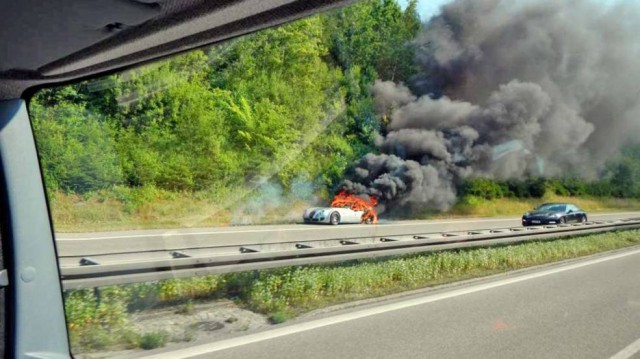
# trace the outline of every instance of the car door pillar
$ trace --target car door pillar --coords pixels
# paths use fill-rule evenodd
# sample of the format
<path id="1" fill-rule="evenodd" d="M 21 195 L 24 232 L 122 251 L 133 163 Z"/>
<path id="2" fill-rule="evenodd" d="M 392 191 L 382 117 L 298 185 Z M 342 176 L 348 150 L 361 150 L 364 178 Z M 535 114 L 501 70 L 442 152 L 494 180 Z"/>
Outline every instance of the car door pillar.
<path id="1" fill-rule="evenodd" d="M 69 358 L 69 351 L 59 274 L 52 231 L 47 204 L 36 148 L 25 102 L 20 99 L 0 101 L 0 205 L 2 238 L 8 261 L 8 309 L 8 341 L 6 347 L 12 349 L 7 357 L 24 358 Z"/>

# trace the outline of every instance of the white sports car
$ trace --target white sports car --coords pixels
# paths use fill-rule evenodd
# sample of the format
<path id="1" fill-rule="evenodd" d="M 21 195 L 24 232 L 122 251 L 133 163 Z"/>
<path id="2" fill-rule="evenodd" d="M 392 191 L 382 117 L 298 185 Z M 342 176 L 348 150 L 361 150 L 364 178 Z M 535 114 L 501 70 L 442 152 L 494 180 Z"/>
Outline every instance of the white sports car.
<path id="1" fill-rule="evenodd" d="M 317 207 L 304 210 L 303 218 L 305 223 L 317 223 L 337 225 L 341 223 L 362 223 L 362 218 L 365 212 L 363 211 L 355 211 L 347 207 L 342 208 L 336 207 Z"/>

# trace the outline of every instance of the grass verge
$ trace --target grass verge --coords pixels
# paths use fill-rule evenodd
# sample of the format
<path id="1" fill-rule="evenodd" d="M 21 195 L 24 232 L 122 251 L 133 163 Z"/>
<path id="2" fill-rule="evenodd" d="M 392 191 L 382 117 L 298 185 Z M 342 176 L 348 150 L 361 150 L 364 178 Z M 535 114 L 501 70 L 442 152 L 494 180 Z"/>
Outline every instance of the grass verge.
<path id="1" fill-rule="evenodd" d="M 145 334 L 132 331 L 128 317 L 132 312 L 171 305 L 181 308 L 195 300 L 214 300 L 218 298 L 231 298 L 244 308 L 267 315 L 274 324 L 309 311 L 350 301 L 370 298 L 474 278 L 593 254 L 640 244 L 640 230 L 631 230 L 545 241 L 537 241 L 514 245 L 427 253 L 382 259 L 366 259 L 337 264 L 294 267 L 262 271 L 255 271 L 134 285 L 104 287 L 99 290 L 74 290 L 65 293 L 66 314 L 74 352 L 78 353 L 113 348 L 150 347 L 158 343 L 163 345 L 166 340 L 155 340 L 158 335 L 145 339 Z"/>
<path id="2" fill-rule="evenodd" d="M 315 199 L 303 200 L 299 198 L 283 196 L 267 197 L 260 193 L 226 190 L 193 193 L 187 192 L 173 192 L 150 187 L 134 188 L 119 187 L 82 195 L 52 192 L 50 198 L 54 226 L 57 232 L 85 232 L 119 230 L 185 228 L 255 224 L 299 223 L 303 209 L 321 204 L 326 205 L 326 201 L 319 201 Z M 589 213 L 596 212 L 634 210 L 640 209 L 640 200 L 634 199 L 583 197 L 564 197 L 548 194 L 541 198 L 522 199 L 518 198 L 504 198 L 489 200 L 472 196 L 464 196 L 451 210 L 440 213 L 416 213 L 413 219 L 509 216 L 518 216 L 544 202 L 567 202 L 574 203 Z"/>
<path id="3" fill-rule="evenodd" d="M 548 194 L 541 198 L 530 198 L 526 199 L 518 198 L 503 198 L 488 200 L 482 198 L 471 196 L 465 196 L 453 207 L 448 211 L 429 215 L 425 215 L 430 218 L 453 218 L 476 217 L 513 216 L 519 216 L 526 212 L 543 203 L 550 202 L 563 202 L 572 203 L 589 213 L 605 212 L 628 211 L 635 211 L 640 209 L 640 200 L 636 199 L 629 199 L 602 197 L 568 197 Z"/>
<path id="4" fill-rule="evenodd" d="M 238 225 L 294 223 L 300 220 L 302 212 L 310 206 L 310 201 L 306 201 L 291 195 L 277 195 L 272 198 L 263 193 L 245 189 L 193 192 L 173 192 L 149 186 L 139 188 L 117 187 L 81 195 L 75 194 L 68 194 L 58 191 L 49 194 L 52 216 L 56 232 L 88 232 L 125 230 L 212 227 Z"/>

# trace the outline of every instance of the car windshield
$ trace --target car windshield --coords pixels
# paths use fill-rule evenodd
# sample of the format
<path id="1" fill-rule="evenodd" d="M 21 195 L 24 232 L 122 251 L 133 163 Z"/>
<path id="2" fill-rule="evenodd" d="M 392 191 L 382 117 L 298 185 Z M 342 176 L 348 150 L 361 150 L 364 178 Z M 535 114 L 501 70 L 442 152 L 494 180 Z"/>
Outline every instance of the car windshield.
<path id="1" fill-rule="evenodd" d="M 551 204 L 540 205 L 536 210 L 538 211 L 547 212 L 564 212 L 567 210 L 567 206 L 565 205 Z"/>
<path id="2" fill-rule="evenodd" d="M 216 349 L 247 358 L 231 338 L 254 338 L 253 357 L 307 357 L 306 346 L 321 346 L 316 352 L 335 357 L 524 357 L 517 349 L 545 348 L 537 357 L 610 356 L 569 351 L 611 336 L 595 335 L 583 340 L 555 332 L 561 328 L 582 328 L 593 321 L 580 321 L 570 305 L 594 294 L 579 296 L 582 280 L 545 285 L 545 291 L 504 286 L 491 301 L 472 294 L 487 289 L 461 290 L 455 304 L 441 285 L 640 244 L 640 232 L 599 233 L 634 226 L 621 220 L 638 217 L 640 206 L 640 108 L 638 98 L 640 79 L 640 13 L 630 1 L 617 7 L 599 0 L 571 1 L 424 1 L 366 0 L 141 66 L 36 92 L 28 103 L 55 234 L 70 342 L 74 354 L 88 357 L 143 356 L 153 350 L 169 358 L 176 349 L 227 340 Z M 319 320 L 387 300 L 404 302 L 399 293 L 433 287 L 444 294 L 422 313 L 416 301 L 394 307 L 404 317 L 389 321 L 383 311 Z M 272 348 L 259 347 L 287 335 L 279 324 L 313 322 L 303 330 L 328 330 L 303 339 L 281 338 Z M 552 299 L 567 298 L 549 318 L 525 309 L 556 308 L 531 299 L 548 292 Z M 515 339 L 551 332 L 529 347 Z M 633 306 L 636 316 L 639 297 L 624 297 L 615 303 Z M 614 316 L 595 328 L 611 328 L 626 320 Z M 561 215 L 522 216 L 539 204 L 538 210 Z M 564 203 L 572 203 L 584 210 L 569 214 Z M 563 295 L 554 290 L 567 287 L 576 289 Z M 365 338 L 375 338 L 375 344 L 359 345 Z M 456 310 L 467 299 L 470 310 Z M 345 327 L 353 319 L 363 327 Z"/>

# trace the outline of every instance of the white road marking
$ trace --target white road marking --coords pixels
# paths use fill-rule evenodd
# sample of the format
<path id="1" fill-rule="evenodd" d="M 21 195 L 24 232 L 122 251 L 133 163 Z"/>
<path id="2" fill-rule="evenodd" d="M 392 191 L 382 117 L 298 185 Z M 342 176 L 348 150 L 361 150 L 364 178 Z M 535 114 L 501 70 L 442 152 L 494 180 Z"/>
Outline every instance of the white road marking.
<path id="1" fill-rule="evenodd" d="M 257 233 L 279 231 L 307 231 L 311 228 L 318 228 L 300 224 L 301 228 L 271 229 L 242 230 L 234 231 L 209 231 L 203 232 L 181 233 L 174 230 L 164 233 L 148 234 L 109 236 L 87 237 L 73 238 L 56 236 L 56 240 L 61 241 L 96 240 L 101 239 L 145 238 L 156 237 L 189 236 L 216 234 L 230 234 L 253 233 Z M 398 226 L 421 225 L 438 225 L 445 224 L 468 223 L 497 222 L 503 221 L 504 222 L 512 221 L 520 223 L 520 217 L 512 218 L 488 219 L 481 219 L 469 220 L 463 219 L 444 221 L 437 221 L 406 223 L 400 223 L 382 224 L 379 226 Z M 629 215 L 640 215 L 640 212 L 621 212 L 623 213 L 599 214 L 594 216 L 595 218 L 616 216 L 619 217 Z M 370 225 L 361 225 L 365 228 L 370 228 Z M 353 228 L 356 226 L 351 226 L 348 228 Z"/>
<path id="2" fill-rule="evenodd" d="M 628 359 L 632 357 L 634 355 L 640 352 L 640 339 L 639 339 L 634 342 L 610 358 L 613 359 Z"/>
<path id="3" fill-rule="evenodd" d="M 312 321 L 283 327 L 245 336 L 163 353 L 142 357 L 147 359 L 180 358 L 188 358 L 255 343 L 341 323 L 375 315 L 448 299 L 504 286 L 580 268 L 630 256 L 640 254 L 640 249 L 635 250 L 589 260 L 568 265 L 483 284 L 476 285 L 447 292 L 385 305 Z M 625 359 L 639 350 L 640 340 L 627 347 L 613 358 L 617 359 Z"/>

